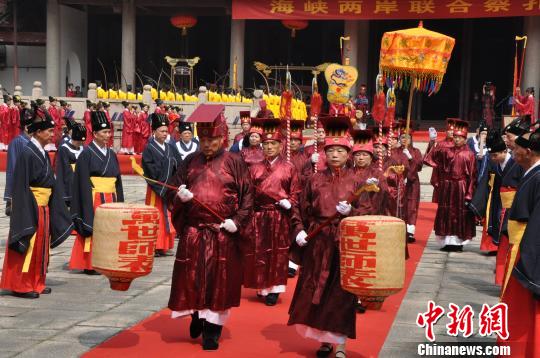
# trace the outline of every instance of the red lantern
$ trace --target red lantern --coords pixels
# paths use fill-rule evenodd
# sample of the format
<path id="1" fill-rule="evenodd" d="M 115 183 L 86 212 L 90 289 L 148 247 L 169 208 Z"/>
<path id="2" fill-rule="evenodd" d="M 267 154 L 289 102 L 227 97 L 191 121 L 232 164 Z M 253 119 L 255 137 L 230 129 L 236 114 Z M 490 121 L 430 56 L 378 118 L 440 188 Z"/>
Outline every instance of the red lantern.
<path id="1" fill-rule="evenodd" d="M 187 29 L 188 29 L 195 26 L 197 22 L 197 18 L 193 16 L 189 15 L 178 15 L 171 17 L 170 21 L 173 26 L 181 29 L 182 31 L 182 36 L 186 36 L 187 34 Z"/>
<path id="2" fill-rule="evenodd" d="M 289 29 L 291 29 L 291 37 L 294 38 L 296 34 L 296 30 L 302 30 L 308 27 L 308 21 L 304 20 L 283 20 L 281 21 L 283 25 L 283 26 Z"/>

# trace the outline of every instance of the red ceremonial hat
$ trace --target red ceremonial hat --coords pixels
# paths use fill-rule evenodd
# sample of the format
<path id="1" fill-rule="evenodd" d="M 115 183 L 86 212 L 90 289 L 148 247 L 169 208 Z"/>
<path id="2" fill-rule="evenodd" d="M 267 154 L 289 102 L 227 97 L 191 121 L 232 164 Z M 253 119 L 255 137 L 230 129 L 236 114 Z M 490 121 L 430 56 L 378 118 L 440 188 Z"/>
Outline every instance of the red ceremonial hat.
<path id="1" fill-rule="evenodd" d="M 458 118 L 447 118 L 446 121 L 446 125 L 447 129 L 445 130 L 454 130 L 454 125 L 455 127 L 456 120 L 461 120 Z"/>
<path id="2" fill-rule="evenodd" d="M 186 121 L 189 122 L 195 122 L 197 126 L 197 135 L 200 137 L 217 137 L 221 136 L 226 137 L 228 136 L 228 128 L 223 112 L 225 108 L 224 105 L 203 104 L 205 103 L 199 105 Z"/>
<path id="3" fill-rule="evenodd" d="M 290 135 L 291 139 L 298 139 L 302 140 L 303 138 L 303 130 L 305 125 L 305 121 L 299 120 L 291 120 L 290 123 L 290 128 L 291 132 Z"/>
<path id="4" fill-rule="evenodd" d="M 351 131 L 351 135 L 353 139 L 353 147 L 352 152 L 354 153 L 360 151 L 364 151 L 373 154 L 373 150 L 374 150 L 372 141 L 373 135 L 372 131 L 368 129 L 366 130 L 361 130 L 355 129 Z"/>
<path id="5" fill-rule="evenodd" d="M 388 139 L 389 127 L 383 127 L 382 129 L 382 133 L 379 133 L 379 127 L 373 127 L 372 132 L 373 130 L 373 144 L 378 144 L 379 142 L 379 137 L 381 138 L 382 144 L 387 145 L 388 145 Z"/>
<path id="6" fill-rule="evenodd" d="M 468 122 L 460 119 L 454 119 L 455 124 L 454 125 L 454 130 L 453 134 L 459 136 L 467 137 L 469 124 Z"/>
<path id="7" fill-rule="evenodd" d="M 406 132 L 406 121 L 404 120 L 398 120 L 393 126 L 393 134 L 396 138 L 400 136 Z"/>
<path id="8" fill-rule="evenodd" d="M 350 118 L 346 116 L 329 116 L 325 117 L 319 118 L 323 125 L 326 133 L 325 142 L 325 148 L 336 145 L 342 146 L 350 150 L 352 149 L 350 138 L 349 130 L 351 129 L 351 125 Z"/>
<path id="9" fill-rule="evenodd" d="M 250 112 L 251 111 L 240 111 L 240 123 L 242 124 L 247 123 L 251 123 Z"/>
<path id="10" fill-rule="evenodd" d="M 272 140 L 278 141 L 282 141 L 281 131 L 280 129 L 281 125 L 281 121 L 276 118 L 256 118 L 258 119 L 253 119 L 252 124 L 253 126 L 257 126 L 262 129 L 261 142 Z"/>

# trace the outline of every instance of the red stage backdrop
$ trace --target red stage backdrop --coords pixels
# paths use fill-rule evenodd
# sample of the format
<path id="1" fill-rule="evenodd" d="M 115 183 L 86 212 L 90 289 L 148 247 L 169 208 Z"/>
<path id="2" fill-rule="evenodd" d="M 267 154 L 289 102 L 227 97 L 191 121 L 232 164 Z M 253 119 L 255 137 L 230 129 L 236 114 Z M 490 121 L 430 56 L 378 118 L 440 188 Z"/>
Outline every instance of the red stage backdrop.
<path id="1" fill-rule="evenodd" d="M 318 20 L 369 19 L 419 19 L 502 17 L 513 16 L 540 16 L 540 0 L 399 0 L 232 0 L 232 19 L 295 19 Z"/>

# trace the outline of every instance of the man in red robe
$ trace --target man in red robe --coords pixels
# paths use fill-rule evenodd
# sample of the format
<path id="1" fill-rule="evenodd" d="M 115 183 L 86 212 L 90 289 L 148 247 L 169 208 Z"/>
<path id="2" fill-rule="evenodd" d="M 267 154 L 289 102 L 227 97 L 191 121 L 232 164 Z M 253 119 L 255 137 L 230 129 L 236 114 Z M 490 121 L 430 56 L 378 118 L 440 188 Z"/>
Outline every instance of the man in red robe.
<path id="1" fill-rule="evenodd" d="M 122 131 L 121 146 L 120 153 L 129 154 L 133 154 L 133 130 L 135 118 L 133 116 L 130 109 L 130 104 L 126 101 L 122 101 L 122 106 L 123 104 L 124 109 L 122 113 L 123 125 Z"/>
<path id="2" fill-rule="evenodd" d="M 55 123 L 54 134 L 53 141 L 48 146 L 45 150 L 50 150 L 57 151 L 57 146 L 56 146 L 61 139 L 63 132 L 63 121 L 60 107 L 58 107 L 58 101 L 55 97 L 49 96 L 49 104 L 48 111 Z"/>
<path id="3" fill-rule="evenodd" d="M 527 88 L 524 96 L 521 96 L 521 91 L 519 87 L 516 87 L 515 92 L 516 90 L 516 96 L 514 100 L 514 104 L 517 114 L 521 116 L 528 115 L 530 116 L 530 124 L 535 124 L 535 105 L 534 88 L 532 87 Z"/>
<path id="4" fill-rule="evenodd" d="M 353 166 L 357 176 L 363 181 L 365 181 L 370 178 L 375 178 L 379 180 L 379 185 L 385 185 L 381 171 L 378 170 L 377 162 L 374 161 L 373 132 L 370 130 L 361 130 L 355 129 L 350 132 L 354 143 L 352 149 Z M 382 207 L 385 189 L 382 186 L 379 192 L 368 192 L 361 194 L 369 199 L 370 208 L 364 215 L 383 215 L 383 207 Z"/>
<path id="5" fill-rule="evenodd" d="M 456 119 L 454 127 L 454 146 L 448 149 L 435 148 L 425 160 L 425 163 L 433 167 L 438 167 L 444 179 L 440 183 L 438 195 L 438 207 L 436 215 L 434 228 L 437 239 L 442 246 L 442 251 L 455 251 L 462 252 L 464 244 L 468 243 L 475 235 L 476 230 L 474 216 L 468 206 L 473 196 L 476 185 L 477 170 L 475 156 L 466 145 L 466 139 L 468 132 L 468 122 Z"/>
<path id="6" fill-rule="evenodd" d="M 299 178 L 296 168 L 281 155 L 283 138 L 280 129 L 280 121 L 276 119 L 254 119 L 252 123 L 263 127 L 262 141 L 264 161 L 252 164 L 249 169 L 255 191 L 254 202 L 254 214 L 246 232 L 247 243 L 243 253 L 244 259 L 244 287 L 258 289 L 258 295 L 265 297 L 265 305 L 272 306 L 276 304 L 280 293 L 285 292 L 288 272 L 288 254 L 290 243 L 291 212 L 298 211 L 298 196 L 301 189 Z"/>
<path id="7" fill-rule="evenodd" d="M 295 167 L 299 175 L 304 167 L 308 159 L 305 150 L 302 145 L 303 143 L 303 132 L 305 121 L 299 120 L 290 120 L 290 152 L 291 162 Z M 285 147 L 283 154 L 286 154 Z M 282 129 L 282 136 L 284 133 Z"/>
<path id="8" fill-rule="evenodd" d="M 357 297 L 341 288 L 340 281 L 339 244 L 338 226 L 341 218 L 348 216 L 360 215 L 369 207 L 360 207 L 368 201 L 358 199 L 348 202 L 354 193 L 363 184 L 353 170 L 346 165 L 349 158 L 351 144 L 347 132 L 351 126 L 349 117 L 321 117 L 327 133 L 325 146 L 327 167 L 314 175 L 305 184 L 301 197 L 300 218 L 296 221 L 294 236 L 298 245 L 304 247 L 302 266 L 289 312 L 288 325 L 295 325 L 298 332 L 304 337 L 314 339 L 322 343 L 316 356 L 328 356 L 333 349 L 333 344 L 338 344 L 336 354 L 345 355 L 345 343 L 347 338 L 356 338 L 356 313 Z M 308 238 L 306 231 L 311 231 L 338 212 L 339 217 L 312 238 Z"/>
<path id="9" fill-rule="evenodd" d="M 92 127 L 91 117 L 92 117 L 91 113 L 96 110 L 96 104 L 90 101 L 91 100 L 86 100 L 86 105 L 87 107 L 84 113 L 83 118 L 87 133 L 86 139 L 84 144 L 89 145 L 92 141 L 93 140 Z"/>
<path id="10" fill-rule="evenodd" d="M 513 153 L 517 163 L 522 166 L 525 172 L 519 183 L 510 212 L 508 224 L 508 232 L 511 245 L 510 251 L 509 276 L 501 301 L 508 306 L 508 332 L 509 336 L 506 341 L 503 336 L 498 339 L 498 344 L 511 347 L 512 356 L 519 357 L 540 357 L 539 337 L 540 327 L 540 254 L 539 236 L 540 228 L 540 132 L 538 129 L 534 134 L 526 133 L 516 139 L 516 147 Z"/>
<path id="11" fill-rule="evenodd" d="M 405 186 L 405 192 L 404 196 L 405 202 L 404 206 L 407 226 L 407 238 L 408 242 L 415 242 L 415 229 L 420 200 L 420 186 L 419 173 L 422 169 L 423 163 L 423 157 L 419 149 L 412 145 L 412 135 L 405 133 L 400 136 L 401 147 L 398 150 L 407 157 L 408 163 L 408 167 Z"/>
<path id="12" fill-rule="evenodd" d="M 0 151 L 7 151 L 9 132 L 8 133 L 9 123 L 9 112 L 12 101 L 11 97 L 5 94 L 3 97 L 4 102 L 0 104 Z"/>
<path id="13" fill-rule="evenodd" d="M 308 178 L 315 172 L 315 167 L 317 168 L 317 172 L 322 171 L 326 168 L 326 160 L 324 147 L 325 143 L 325 138 L 326 136 L 324 127 L 321 121 L 317 121 L 317 127 L 315 131 L 314 136 L 315 143 L 305 147 L 304 152 L 307 158 L 310 159 L 306 163 L 302 171 L 301 175 L 303 179 Z"/>
<path id="14" fill-rule="evenodd" d="M 203 335 L 202 346 L 204 350 L 216 350 L 223 326 L 229 317 L 231 308 L 239 306 L 240 302 L 242 278 L 242 258 L 239 245 L 241 239 L 238 231 L 246 226 L 253 212 L 253 190 L 247 166 L 238 155 L 226 151 L 223 145 L 228 129 L 223 115 L 224 105 L 200 104 L 187 121 L 197 122 L 197 130 L 202 150 L 187 157 L 181 164 L 170 184 L 178 188 L 178 191 L 169 191 L 167 197 L 172 213 L 173 223 L 179 236 L 179 241 L 172 279 L 170 300 L 168 306 L 173 311 L 172 318 L 191 315 L 190 336 L 196 338 Z"/>
<path id="15" fill-rule="evenodd" d="M 233 146 L 236 142 L 242 141 L 247 134 L 249 134 L 249 131 L 251 127 L 251 124 L 250 111 L 240 111 L 240 118 L 241 132 L 235 135 L 233 142 Z"/>
<path id="16" fill-rule="evenodd" d="M 149 106 L 141 102 L 139 105 L 141 109 L 140 113 L 138 114 L 136 123 L 134 127 L 134 151 L 138 154 L 142 153 L 145 147 L 149 137 L 150 131 L 150 126 L 148 122 L 148 116 Z"/>
<path id="17" fill-rule="evenodd" d="M 437 147 L 439 147 L 439 150 L 445 150 L 442 148 L 449 148 L 454 146 L 453 134 L 455 119 L 453 118 L 447 118 L 446 123 L 446 137 L 442 140 L 436 142 L 437 136 L 437 131 L 433 127 L 429 128 L 429 133 L 430 141 L 427 149 L 425 154 L 425 158 Z M 438 194 L 439 182 L 444 180 L 441 173 L 439 168 L 434 167 L 431 176 L 430 183 L 433 187 L 432 202 L 437 203 Z"/>

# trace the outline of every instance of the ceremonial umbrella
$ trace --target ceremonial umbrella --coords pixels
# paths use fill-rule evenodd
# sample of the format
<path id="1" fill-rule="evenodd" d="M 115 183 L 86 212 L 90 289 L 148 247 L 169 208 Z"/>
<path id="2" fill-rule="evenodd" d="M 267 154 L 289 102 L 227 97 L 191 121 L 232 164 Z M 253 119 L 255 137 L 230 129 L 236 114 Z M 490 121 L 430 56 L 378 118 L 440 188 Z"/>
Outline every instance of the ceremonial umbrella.
<path id="1" fill-rule="evenodd" d="M 419 27 L 383 33 L 381 45 L 379 68 L 386 81 L 387 86 L 392 88 L 396 87 L 405 90 L 410 89 L 410 94 L 408 106 L 406 131 L 408 132 L 410 127 L 410 118 L 413 94 L 414 90 L 422 91 L 431 95 L 440 89 L 455 42 L 454 38 L 423 28 L 423 24 L 420 20 Z"/>

